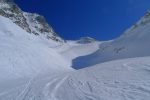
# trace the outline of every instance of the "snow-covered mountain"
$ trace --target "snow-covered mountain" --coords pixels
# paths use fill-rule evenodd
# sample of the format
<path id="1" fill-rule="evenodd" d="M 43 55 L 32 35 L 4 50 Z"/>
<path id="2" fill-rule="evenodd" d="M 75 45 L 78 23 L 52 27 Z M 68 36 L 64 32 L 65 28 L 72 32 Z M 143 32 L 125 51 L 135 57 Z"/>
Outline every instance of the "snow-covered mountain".
<path id="1" fill-rule="evenodd" d="M 88 37 L 75 41 L 70 41 L 64 42 L 64 40 L 59 37 L 47 23 L 44 18 L 37 14 L 33 14 L 24 12 L 15 4 L 13 0 L 0 0 L 0 100 L 149 100 L 150 96 L 150 55 L 149 48 L 150 38 L 150 13 L 148 13 L 136 24 L 128 30 L 121 36 L 115 40 L 107 41 L 100 42 Z M 80 68 L 90 66 L 90 68 L 80 69 Z M 74 70 L 79 68 L 80 70 Z"/>
<path id="2" fill-rule="evenodd" d="M 56 34 L 52 27 L 50 26 L 49 25 L 46 21 L 44 17 L 38 14 L 34 13 L 28 13 L 23 11 L 15 4 L 13 0 L 0 0 L 0 15 L 6 17 L 10 19 L 19 26 L 23 29 L 27 31 L 28 33 L 32 33 L 36 35 L 39 35 L 48 39 L 51 39 L 58 42 L 64 42 L 64 40 Z"/>
<path id="3" fill-rule="evenodd" d="M 150 45 L 149 47 L 150 39 L 150 12 L 148 12 L 143 18 L 130 28 L 126 31 L 118 38 L 114 40 L 110 41 L 103 42 L 100 46 L 99 50 L 92 54 L 80 57 L 77 58 L 73 60 L 73 65 L 77 65 L 81 67 L 85 67 L 90 66 L 104 62 L 119 59 L 130 58 L 139 57 L 150 56 Z M 89 62 L 86 62 L 87 61 Z"/>
<path id="4" fill-rule="evenodd" d="M 0 58 L 1 62 L 0 63 L 0 73 L 3 75 L 0 75 L 1 80 L 3 78 L 15 77 L 13 78 L 20 77 L 27 77 L 31 75 L 39 72 L 40 71 L 45 70 L 45 71 L 49 69 L 52 70 L 63 70 L 67 68 L 71 69 L 69 63 L 60 55 L 53 49 L 51 48 L 53 48 L 60 45 L 60 44 L 52 40 L 42 39 L 37 37 L 32 34 L 29 34 L 16 25 L 10 20 L 1 16 L 0 17 L 0 26 L 1 24 L 0 31 L 0 48 L 1 46 L 0 53 L 1 51 Z M 61 64 L 61 65 L 59 64 L 60 62 Z M 63 68 L 60 67 L 65 67 Z M 56 61 L 57 59 L 57 63 Z"/>

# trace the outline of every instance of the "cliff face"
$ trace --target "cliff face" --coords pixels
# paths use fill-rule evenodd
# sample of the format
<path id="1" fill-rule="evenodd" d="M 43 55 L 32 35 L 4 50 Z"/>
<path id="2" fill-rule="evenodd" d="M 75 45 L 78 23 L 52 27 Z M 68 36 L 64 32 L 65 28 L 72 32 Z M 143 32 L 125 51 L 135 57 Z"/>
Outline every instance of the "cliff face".
<path id="1" fill-rule="evenodd" d="M 36 35 L 41 35 L 48 39 L 51 39 L 58 42 L 64 42 L 64 40 L 56 34 L 52 27 L 48 24 L 43 16 L 33 13 L 32 15 L 32 13 L 28 13 L 23 11 L 15 4 L 13 0 L 0 0 L 0 15 L 6 17 L 10 19 L 19 26 L 23 29 L 27 31 L 28 33 L 32 33 Z"/>

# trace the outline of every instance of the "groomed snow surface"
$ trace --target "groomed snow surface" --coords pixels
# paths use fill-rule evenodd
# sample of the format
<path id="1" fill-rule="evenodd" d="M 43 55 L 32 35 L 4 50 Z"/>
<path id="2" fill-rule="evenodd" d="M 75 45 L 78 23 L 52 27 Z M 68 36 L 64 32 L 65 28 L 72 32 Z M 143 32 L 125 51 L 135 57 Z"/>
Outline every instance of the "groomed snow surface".
<path id="1" fill-rule="evenodd" d="M 59 43 L 52 41 L 48 40 L 41 36 L 35 36 L 26 32 L 19 27 L 10 20 L 6 18 L 0 16 L 0 100 L 149 100 L 150 96 L 150 57 L 140 57 L 136 56 L 137 51 L 132 55 L 128 56 L 133 58 L 129 58 L 125 54 L 133 52 L 131 47 L 136 43 L 136 47 L 142 47 L 142 43 L 149 43 L 146 38 L 146 42 L 142 42 L 145 41 L 141 35 L 140 38 L 136 38 L 129 48 L 126 42 L 130 40 L 124 38 L 113 41 L 107 42 L 99 42 L 97 41 L 89 43 L 81 44 L 76 41 L 69 41 L 66 43 Z M 145 52 L 149 51 L 144 49 L 141 55 L 145 56 Z M 149 30 L 143 31 L 145 35 L 143 35 L 147 37 L 146 33 Z M 144 28 L 144 29 L 150 25 L 147 24 Z M 140 39 L 140 44 L 138 45 L 139 42 L 136 42 Z M 103 60 L 103 57 L 108 57 Z M 123 59 L 122 60 L 116 60 L 114 59 Z M 140 52 L 143 50 L 140 48 Z M 121 58 L 127 58 L 126 60 Z M 84 57 L 85 59 L 80 60 Z M 99 52 L 102 50 L 104 52 Z M 103 55 L 102 58 L 100 55 Z M 79 69 L 81 70 L 74 70 Z"/>

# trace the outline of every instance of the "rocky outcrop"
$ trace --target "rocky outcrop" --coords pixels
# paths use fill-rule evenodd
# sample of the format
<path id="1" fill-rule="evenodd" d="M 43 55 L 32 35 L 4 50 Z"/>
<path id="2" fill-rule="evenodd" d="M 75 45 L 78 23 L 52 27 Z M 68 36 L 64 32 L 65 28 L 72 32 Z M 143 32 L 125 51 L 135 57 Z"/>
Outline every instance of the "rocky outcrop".
<path id="1" fill-rule="evenodd" d="M 56 33 L 50 25 L 48 24 L 43 16 L 33 13 L 31 13 L 23 12 L 14 2 L 14 0 L 0 0 L 0 15 L 6 17 L 10 19 L 19 26 L 23 29 L 27 31 L 28 33 L 32 33 L 36 35 L 41 35 L 45 37 L 47 39 L 51 39 L 58 42 L 64 42 L 64 40 L 56 34 Z"/>

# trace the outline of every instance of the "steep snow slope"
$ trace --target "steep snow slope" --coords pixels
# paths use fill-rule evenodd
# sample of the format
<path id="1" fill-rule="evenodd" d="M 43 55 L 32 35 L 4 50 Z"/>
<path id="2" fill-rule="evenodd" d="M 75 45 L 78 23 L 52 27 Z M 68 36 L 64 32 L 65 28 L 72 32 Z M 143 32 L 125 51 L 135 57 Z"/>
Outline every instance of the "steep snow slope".
<path id="1" fill-rule="evenodd" d="M 87 56 L 79 57 L 73 60 L 73 64 L 80 64 L 79 66 L 81 67 L 90 66 L 104 62 L 117 59 L 130 58 L 139 57 L 150 56 L 150 45 L 149 47 L 150 39 L 150 13 L 148 12 L 141 20 L 129 29 L 121 36 L 113 41 L 107 42 L 102 43 L 100 49 L 98 50 L 94 53 Z M 89 62 L 86 62 L 87 61 Z"/>
<path id="2" fill-rule="evenodd" d="M 37 37 L 32 34 L 29 34 L 25 31 L 15 24 L 10 20 L 1 16 L 0 17 L 0 26 L 1 24 L 0 31 L 0 100 L 12 100 L 10 99 L 17 100 L 22 100 L 28 91 L 28 90 L 33 82 L 37 82 L 39 84 L 35 84 L 34 89 L 36 89 L 34 92 L 38 93 L 40 90 L 43 84 L 45 85 L 47 81 L 51 81 L 53 79 L 52 78 L 67 72 L 73 70 L 70 66 L 70 63 L 66 60 L 58 53 L 52 48 L 54 48 L 60 45 L 60 43 L 55 42 L 55 41 Z M 43 80 L 39 82 L 38 79 L 43 79 Z"/>
<path id="3" fill-rule="evenodd" d="M 48 71 L 52 73 L 53 72 L 56 70 L 59 71 L 59 70 L 64 71 L 62 70 L 67 70 L 71 69 L 70 66 L 70 64 L 58 53 L 54 50 L 52 48 L 59 45 L 59 43 L 57 43 L 51 40 L 51 41 L 41 38 L 41 39 L 31 34 L 26 33 L 26 32 L 19 27 L 10 20 L 1 16 L 0 17 L 0 26 L 1 24 L 0 31 L 0 82 L 4 82 L 4 80 L 9 80 L 21 78 L 26 77 L 26 78 L 30 78 L 37 74 L 44 73 Z M 2 86 L 1 84 L 0 87 Z"/>

